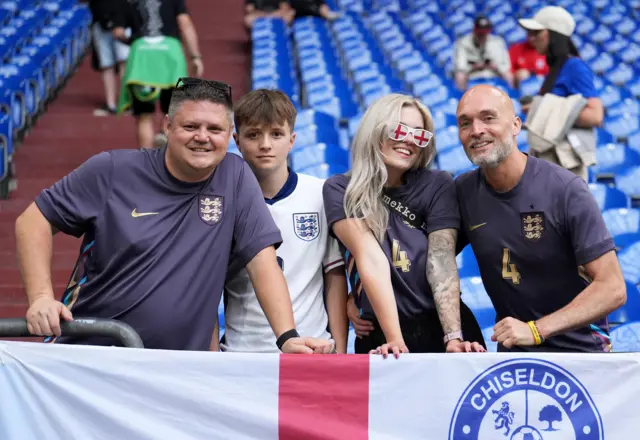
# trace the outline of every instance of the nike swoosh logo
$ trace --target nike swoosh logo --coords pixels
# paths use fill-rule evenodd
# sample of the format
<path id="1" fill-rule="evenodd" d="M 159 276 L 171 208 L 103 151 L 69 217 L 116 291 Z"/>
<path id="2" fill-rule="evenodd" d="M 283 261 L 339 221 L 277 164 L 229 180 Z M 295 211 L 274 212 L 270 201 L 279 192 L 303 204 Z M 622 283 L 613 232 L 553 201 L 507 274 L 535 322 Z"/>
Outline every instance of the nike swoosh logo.
<path id="1" fill-rule="evenodd" d="M 140 217 L 160 214 L 157 212 L 151 212 L 139 213 L 135 210 L 137 209 L 135 207 L 131 214 L 131 216 L 135 218 Z"/>
<path id="2" fill-rule="evenodd" d="M 478 225 L 469 226 L 469 231 L 472 231 L 481 227 L 487 224 L 486 221 L 485 223 L 477 224 Z"/>

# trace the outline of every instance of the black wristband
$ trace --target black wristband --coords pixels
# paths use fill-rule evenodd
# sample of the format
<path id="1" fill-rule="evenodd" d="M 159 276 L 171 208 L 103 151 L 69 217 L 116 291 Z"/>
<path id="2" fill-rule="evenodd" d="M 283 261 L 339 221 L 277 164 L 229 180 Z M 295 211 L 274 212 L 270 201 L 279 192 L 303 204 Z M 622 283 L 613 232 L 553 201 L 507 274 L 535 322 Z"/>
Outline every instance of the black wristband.
<path id="1" fill-rule="evenodd" d="M 300 336 L 296 329 L 292 329 L 285 332 L 277 339 L 276 343 L 278 347 L 281 351 L 283 346 L 289 339 L 297 337 L 301 337 Z"/>

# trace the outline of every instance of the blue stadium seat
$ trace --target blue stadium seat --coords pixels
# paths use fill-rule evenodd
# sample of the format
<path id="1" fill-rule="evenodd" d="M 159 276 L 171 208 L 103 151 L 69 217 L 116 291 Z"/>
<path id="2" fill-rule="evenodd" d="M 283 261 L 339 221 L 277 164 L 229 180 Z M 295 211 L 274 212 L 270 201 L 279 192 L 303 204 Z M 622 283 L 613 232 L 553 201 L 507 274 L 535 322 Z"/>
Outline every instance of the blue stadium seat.
<path id="1" fill-rule="evenodd" d="M 619 242 L 622 243 L 626 236 L 637 236 L 640 232 L 640 210 L 636 209 L 622 208 L 607 209 L 602 213 L 605 223 L 609 231 L 618 245 Z"/>
<path id="2" fill-rule="evenodd" d="M 623 100 L 623 96 L 622 92 L 620 88 L 609 84 L 605 84 L 603 88 L 599 90 L 599 94 L 605 108 L 608 108 L 618 103 Z M 596 86 L 597 90 L 600 88 Z"/>
<path id="3" fill-rule="evenodd" d="M 231 137 L 227 152 L 230 153 L 235 154 L 239 156 L 242 156 L 233 137 Z"/>
<path id="4" fill-rule="evenodd" d="M 475 167 L 469 160 L 461 146 L 457 148 L 454 148 L 438 153 L 437 162 L 439 169 L 447 171 L 455 176 L 475 168 Z"/>
<path id="5" fill-rule="evenodd" d="M 625 193 L 618 189 L 601 183 L 590 183 L 589 186 L 590 190 L 596 201 L 601 211 L 623 208 L 630 208 L 630 199 Z"/>
<path id="6" fill-rule="evenodd" d="M 313 124 L 304 127 L 297 131 L 295 144 L 296 148 L 305 147 L 322 143 L 327 144 L 339 145 L 340 141 L 338 131 L 332 127 L 326 127 Z"/>
<path id="7" fill-rule="evenodd" d="M 438 152 L 442 152 L 447 151 L 453 148 L 462 148 L 459 138 L 457 126 L 453 125 L 440 130 L 436 131 L 435 138 L 435 144 Z"/>
<path id="8" fill-rule="evenodd" d="M 12 124 L 15 133 L 25 127 L 27 116 L 25 109 L 25 91 L 27 87 L 26 81 L 19 68 L 13 65 L 4 65 L 0 67 L 0 106 L 4 106 L 8 108 L 13 120 Z"/>
<path id="9" fill-rule="evenodd" d="M 483 285 L 482 280 L 478 275 L 473 277 L 465 277 L 460 279 L 460 285 L 462 294 L 461 299 L 473 312 L 481 328 L 495 325 L 496 313 L 494 307 Z"/>
<path id="10" fill-rule="evenodd" d="M 343 165 L 337 164 L 331 164 L 322 163 L 303 168 L 295 170 L 298 172 L 310 175 L 318 178 L 325 179 L 337 174 L 342 174 L 348 171 L 348 167 Z"/>
<path id="11" fill-rule="evenodd" d="M 637 285 L 640 283 L 640 242 L 636 242 L 636 243 L 624 249 L 618 253 L 618 258 L 625 280 Z"/>
<path id="12" fill-rule="evenodd" d="M 626 282 L 627 296 L 627 300 L 625 305 L 610 314 L 608 318 L 613 325 L 623 324 L 631 322 L 640 322 L 640 292 L 634 283 L 628 281 Z"/>
<path id="13" fill-rule="evenodd" d="M 288 95 L 295 105 L 300 105 L 299 96 L 300 92 L 296 77 L 296 71 L 293 58 L 291 44 L 288 38 L 288 30 L 284 21 L 278 18 L 259 18 L 254 24 L 252 31 L 253 48 L 252 89 L 267 88 L 278 88 Z"/>
<path id="14" fill-rule="evenodd" d="M 611 117 L 606 117 L 604 123 L 604 129 L 611 133 L 617 139 L 623 140 L 636 131 L 640 129 L 639 119 L 638 115 L 632 115 L 625 114 Z"/>
<path id="15" fill-rule="evenodd" d="M 625 170 L 626 171 L 615 176 L 615 184 L 617 188 L 621 190 L 630 197 L 640 196 L 640 167 L 632 167 L 632 168 Z M 632 198 L 632 205 L 634 201 Z"/>
<path id="16" fill-rule="evenodd" d="M 295 145 L 290 155 L 292 167 L 296 172 L 316 165 L 327 164 L 331 166 L 342 167 L 349 167 L 349 152 L 338 145 L 317 144 L 315 145 L 297 147 Z"/>
<path id="17" fill-rule="evenodd" d="M 480 276 L 480 273 L 478 263 L 474 253 L 470 245 L 468 245 L 456 256 L 456 260 L 458 267 L 460 277 L 469 277 Z"/>
<path id="18" fill-rule="evenodd" d="M 627 115 L 631 116 L 634 115 L 640 115 L 640 105 L 638 100 L 630 98 L 626 98 L 606 108 L 606 112 L 607 116 L 618 116 Z M 623 63 L 622 66 L 626 66 Z"/>
<path id="19" fill-rule="evenodd" d="M 640 352 L 640 322 L 634 321 L 615 327 L 611 332 L 611 337 L 613 349 L 614 352 L 622 353 L 631 352 Z"/>
<path id="20" fill-rule="evenodd" d="M 531 76 L 523 81 L 519 84 L 521 95 L 526 96 L 533 96 L 537 95 L 541 87 L 544 80 L 544 76 Z"/>
<path id="21" fill-rule="evenodd" d="M 597 164 L 592 167 L 592 171 L 597 175 L 599 173 L 619 173 L 627 169 L 640 165 L 640 153 L 624 145 L 611 143 L 603 146 L 599 146 L 596 150 Z"/>

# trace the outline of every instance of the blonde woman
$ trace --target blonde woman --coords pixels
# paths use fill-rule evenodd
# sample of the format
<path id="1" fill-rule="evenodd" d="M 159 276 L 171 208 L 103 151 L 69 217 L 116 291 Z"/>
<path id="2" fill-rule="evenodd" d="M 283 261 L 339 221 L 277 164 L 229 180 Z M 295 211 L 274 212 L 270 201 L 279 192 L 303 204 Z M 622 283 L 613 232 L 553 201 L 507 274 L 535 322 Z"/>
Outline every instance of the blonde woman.
<path id="1" fill-rule="evenodd" d="M 386 357 L 390 352 L 397 356 L 403 352 L 454 352 L 485 351 L 481 331 L 470 311 L 464 306 L 462 324 L 459 280 L 455 256 L 455 246 L 460 219 L 454 182 L 448 172 L 426 169 L 435 154 L 434 125 L 430 112 L 421 102 L 409 96 L 392 93 L 373 103 L 363 116 L 352 146 L 352 168 L 347 174 L 334 176 L 325 182 L 323 194 L 328 223 L 332 233 L 337 237 L 344 254 L 352 290 L 350 318 L 357 330 L 356 353 L 379 353 Z"/>

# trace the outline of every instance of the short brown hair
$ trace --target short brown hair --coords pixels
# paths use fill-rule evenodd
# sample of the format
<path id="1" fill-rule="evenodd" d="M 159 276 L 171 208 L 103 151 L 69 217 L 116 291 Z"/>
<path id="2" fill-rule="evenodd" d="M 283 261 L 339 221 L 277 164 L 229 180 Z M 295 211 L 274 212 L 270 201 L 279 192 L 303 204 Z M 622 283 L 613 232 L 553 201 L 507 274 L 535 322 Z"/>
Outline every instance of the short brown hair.
<path id="1" fill-rule="evenodd" d="M 287 95 L 283 92 L 279 90 L 258 89 L 248 93 L 238 100 L 234 107 L 234 119 L 236 132 L 240 132 L 241 127 L 246 125 L 253 126 L 270 126 L 274 124 L 284 124 L 286 121 L 292 131 L 296 120 L 297 112 L 293 104 Z"/>

